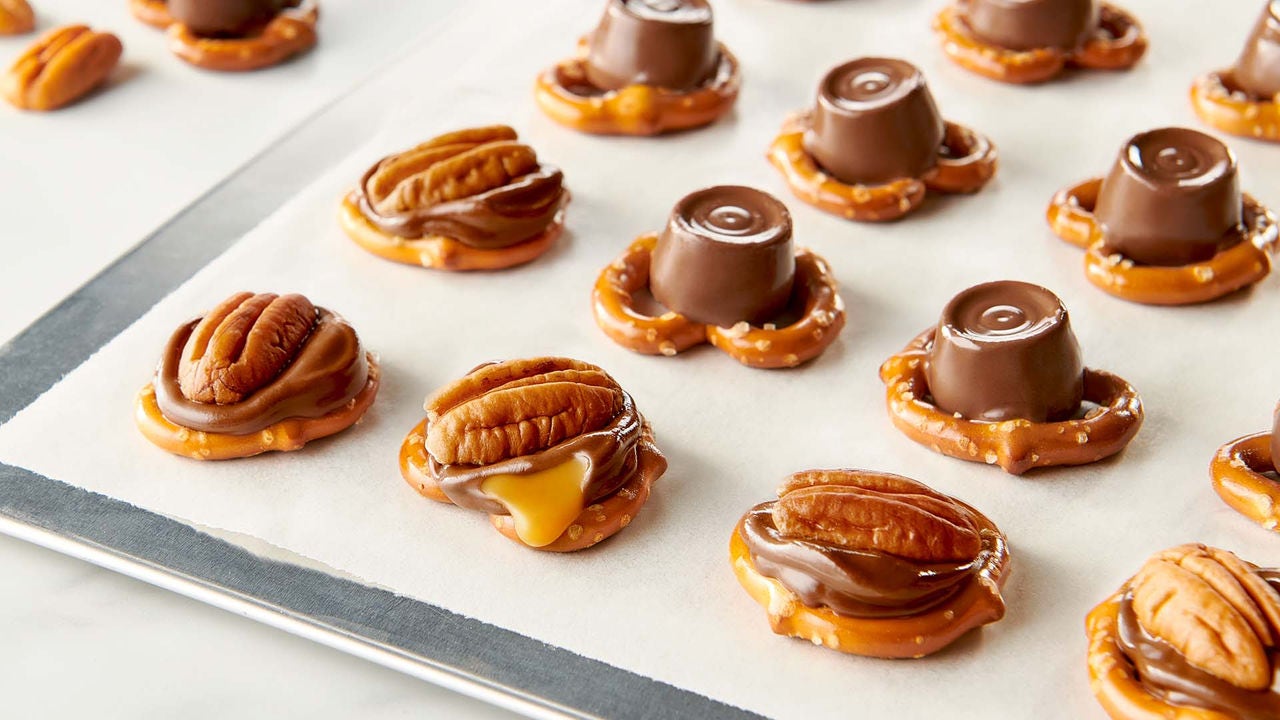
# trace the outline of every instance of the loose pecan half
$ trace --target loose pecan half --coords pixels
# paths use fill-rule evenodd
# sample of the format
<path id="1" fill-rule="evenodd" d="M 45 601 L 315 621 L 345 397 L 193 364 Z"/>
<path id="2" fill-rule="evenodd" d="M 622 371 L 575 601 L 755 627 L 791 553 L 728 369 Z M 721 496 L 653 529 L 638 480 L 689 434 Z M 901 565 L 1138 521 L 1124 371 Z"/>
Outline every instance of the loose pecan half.
<path id="1" fill-rule="evenodd" d="M 0 88 L 8 102 L 21 109 L 44 111 L 56 109 L 72 103 L 106 80 L 119 61 L 123 48 L 119 39 L 113 34 L 96 32 L 82 24 L 55 29 L 38 40 L 20 56 L 0 83 Z"/>
<path id="2" fill-rule="evenodd" d="M 427 400 L 428 428 L 425 440 L 427 450 L 439 463 L 485 465 L 544 450 L 581 434 L 598 430 L 610 422 L 623 408 L 623 391 L 609 375 L 594 365 L 566 358 L 537 358 L 484 365 L 438 391 Z"/>
<path id="3" fill-rule="evenodd" d="M 1269 657 L 1280 637 L 1280 594 L 1257 572 L 1257 568 L 1227 551 L 1190 543 L 1164 551 L 1150 558 L 1131 581 L 1132 606 L 1138 622 L 1150 633 L 1177 649 L 1190 664 L 1220 679 L 1246 690 L 1265 690 L 1271 686 L 1274 673 Z"/>
<path id="4" fill-rule="evenodd" d="M 972 512 L 952 498 L 907 478 L 884 473 L 826 470 L 815 470 L 793 474 L 782 486 L 772 512 L 775 525 L 784 536 L 830 544 L 855 550 L 874 551 L 922 562 L 965 562 L 978 556 L 982 545 L 977 522 Z"/>
<path id="5" fill-rule="evenodd" d="M 244 292 L 232 296 L 208 313 L 197 325 L 184 348 L 178 371 L 180 388 L 184 396 L 191 401 L 223 405 L 237 403 L 275 379 L 297 356 L 316 323 L 317 311 L 310 301 L 302 295 L 255 294 Z"/>
<path id="6" fill-rule="evenodd" d="M 34 12 L 26 0 L 0 0 L 0 35 L 15 35 L 27 33 L 34 29 L 35 25 Z"/>

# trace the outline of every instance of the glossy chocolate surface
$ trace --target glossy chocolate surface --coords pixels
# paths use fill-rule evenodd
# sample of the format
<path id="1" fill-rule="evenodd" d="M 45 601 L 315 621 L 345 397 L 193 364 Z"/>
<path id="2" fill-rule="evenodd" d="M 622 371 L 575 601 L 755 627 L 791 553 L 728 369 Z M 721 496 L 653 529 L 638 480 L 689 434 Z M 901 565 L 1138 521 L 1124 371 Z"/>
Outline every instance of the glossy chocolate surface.
<path id="1" fill-rule="evenodd" d="M 1148 633 L 1137 620 L 1130 597 L 1126 596 L 1121 602 L 1117 626 L 1117 644 L 1134 667 L 1142 685 L 1155 696 L 1170 704 L 1211 709 L 1241 720 L 1273 720 L 1280 716 L 1280 693 L 1274 685 L 1270 691 L 1252 691 L 1239 688 L 1191 665 L 1178 650 L 1161 639 Z M 1263 575 L 1280 591 L 1280 573 L 1271 570 Z M 1273 649 L 1271 660 L 1274 667 L 1278 659 Z"/>
<path id="2" fill-rule="evenodd" d="M 484 480 L 496 475 L 525 475 L 557 467 L 577 457 L 586 461 L 588 477 L 583 503 L 589 505 L 614 493 L 635 475 L 639 466 L 639 444 L 644 422 L 629 394 L 624 391 L 622 411 L 606 426 L 593 432 L 584 433 L 540 452 L 516 457 L 488 465 L 441 464 L 428 454 L 427 471 L 454 504 L 490 514 L 510 514 L 505 506 L 482 491 Z"/>
<path id="3" fill-rule="evenodd" d="M 1082 400 L 1084 368 L 1079 345 L 1071 329 L 1067 311 L 1057 296 L 1041 286 L 1015 281 L 997 281 L 972 287 L 955 296 L 945 307 L 928 350 L 925 370 L 931 396 L 939 409 L 976 421 L 1001 421 L 1021 418 L 1037 422 L 1064 420 L 1076 413 Z"/>
<path id="4" fill-rule="evenodd" d="M 174 20 L 187 26 L 195 35 L 215 37 L 243 35 L 266 23 L 285 6 L 297 3 L 281 0 L 168 0 L 169 13 Z"/>
<path id="5" fill-rule="evenodd" d="M 1264 9 L 1231 73 L 1232 85 L 1256 99 L 1271 100 L 1280 92 L 1280 1 L 1271 1 Z"/>
<path id="6" fill-rule="evenodd" d="M 1110 174 L 1104 179 L 1095 210 L 1107 247 L 1142 265 L 1175 266 L 1206 261 L 1225 248 L 1241 241 L 1242 199 L 1235 155 L 1227 146 L 1209 135 L 1185 128 L 1161 128 L 1136 135 L 1124 145 Z"/>
<path id="7" fill-rule="evenodd" d="M 744 186 L 715 186 L 691 193 L 677 203 L 652 255 L 649 287 L 655 299 L 667 308 L 697 322 L 729 327 L 743 321 L 757 324 L 769 321 L 788 305 L 793 285 L 795 265 L 791 218 L 788 209 L 772 195 Z"/>
<path id="8" fill-rule="evenodd" d="M 1030 50 L 1044 48 L 1071 50 L 1083 44 L 1098 26 L 1098 10 L 1093 0 L 960 0 L 962 16 L 974 35 L 992 45 L 1013 50 Z"/>
<path id="9" fill-rule="evenodd" d="M 689 90 L 702 84 L 715 72 L 719 59 L 718 47 L 714 38 L 712 10 L 706 0 L 609 0 L 603 17 L 591 36 L 585 68 L 588 82 L 601 89 L 616 90 L 636 83 L 675 90 Z"/>
<path id="10" fill-rule="evenodd" d="M 194 320 L 180 327 L 171 337 L 165 348 L 154 382 L 157 403 L 164 417 L 177 425 L 199 431 L 244 435 L 260 431 L 279 421 L 291 418 L 317 418 L 343 407 L 364 388 L 368 378 L 367 358 L 354 329 L 341 318 L 320 307 L 315 326 L 296 357 L 275 379 L 238 403 L 221 405 L 191 401 L 184 396 L 179 386 L 178 369 L 185 346 L 199 320 Z"/>
<path id="11" fill-rule="evenodd" d="M 981 555 L 966 562 L 948 563 L 924 563 L 877 552 L 852 550 L 828 544 L 785 537 L 778 531 L 772 516 L 773 501 L 753 507 L 743 519 L 742 533 L 756 569 L 760 574 L 777 580 L 794 593 L 808 607 L 824 607 L 844 616 L 864 618 L 904 617 L 923 613 L 953 597 L 972 581 L 980 567 Z"/>
<path id="12" fill-rule="evenodd" d="M 357 203 L 364 217 L 385 233 L 410 239 L 436 235 L 452 238 L 467 246 L 483 249 L 497 249 L 511 246 L 530 239 L 547 230 L 568 199 L 561 170 L 542 164 L 536 171 L 518 178 L 506 185 L 477 195 L 391 215 L 380 214 L 368 192 L 369 181 L 385 159 L 367 170 L 356 191 Z"/>
<path id="13" fill-rule="evenodd" d="M 804 147 L 822 169 L 840 181 L 849 184 L 880 184 L 900 178 L 918 178 L 936 164 L 945 133 L 945 125 L 922 75 L 916 67 L 904 61 L 886 58 L 861 58 L 843 64 L 829 71 L 821 81 L 815 106 L 811 114 L 812 126 L 804 135 Z"/>
<path id="14" fill-rule="evenodd" d="M 1275 411 L 1270 445 L 1272 456 L 1272 463 L 1274 468 L 1280 469 L 1280 405 L 1278 405 Z"/>

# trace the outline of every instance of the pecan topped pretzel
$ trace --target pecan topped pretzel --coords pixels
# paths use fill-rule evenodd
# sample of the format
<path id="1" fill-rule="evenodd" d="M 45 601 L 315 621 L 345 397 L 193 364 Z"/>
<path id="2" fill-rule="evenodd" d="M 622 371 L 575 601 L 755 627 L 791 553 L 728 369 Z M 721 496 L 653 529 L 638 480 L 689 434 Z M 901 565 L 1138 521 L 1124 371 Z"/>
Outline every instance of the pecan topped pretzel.
<path id="1" fill-rule="evenodd" d="M 366 172 L 359 183 L 343 200 L 338 220 L 349 237 L 366 250 L 396 262 L 448 270 L 494 270 L 529 262 L 550 248 L 563 229 L 563 212 L 570 199 L 560 169 L 539 163 L 534 149 L 518 141 L 516 132 L 506 125 L 465 129 L 441 135 L 404 152 L 383 158 Z"/>
<path id="2" fill-rule="evenodd" d="M 933 27 L 942 39 L 944 52 L 957 64 L 973 72 L 997 81 L 1018 84 L 1040 83 L 1055 78 L 1067 67 L 1095 70 L 1126 70 L 1136 64 L 1146 52 L 1147 37 L 1140 23 L 1130 13 L 1110 3 L 1085 0 L 957 0 L 936 16 Z"/>
<path id="3" fill-rule="evenodd" d="M 832 343 L 845 324 L 844 306 L 827 262 L 809 250 L 794 248 L 790 215 L 783 203 L 764 192 L 744 186 L 716 186 L 693 192 L 677 203 L 662 235 L 643 235 L 599 275 L 593 291 L 593 312 L 598 326 L 615 342 L 638 353 L 671 356 L 707 341 L 747 366 L 761 368 L 794 367 L 818 356 Z"/>
<path id="4" fill-rule="evenodd" d="M 1280 532 L 1280 476 L 1277 476 L 1277 462 L 1280 457 L 1280 406 L 1276 407 L 1272 431 L 1242 437 L 1225 444 L 1218 449 L 1210 465 L 1210 473 L 1214 490 L 1229 506 L 1269 530 Z"/>
<path id="5" fill-rule="evenodd" d="M 778 490 L 778 499 L 752 507 L 737 524 L 730 543 L 730 557 L 736 577 L 753 599 L 767 609 L 773 631 L 843 652 L 885 658 L 917 658 L 936 652 L 976 627 L 1000 620 L 1005 611 L 1001 593 L 1010 565 L 1007 543 L 996 525 L 974 508 L 911 479 L 886 473 L 861 470 L 812 470 L 792 474 Z"/>
<path id="6" fill-rule="evenodd" d="M 789 117 L 766 155 L 799 198 L 827 212 L 855 221 L 885 221 L 898 219 L 918 207 L 927 193 L 973 193 L 983 188 L 997 169 L 997 151 L 988 139 L 965 127 L 943 120 L 919 69 L 902 60 L 869 57 L 850 61 L 830 70 L 821 82 L 814 110 Z"/>
<path id="7" fill-rule="evenodd" d="M 894 425 L 913 440 L 943 454 L 969 461 L 995 464 L 1016 476 L 1036 467 L 1088 464 L 1120 452 L 1136 434 L 1143 420 L 1142 404 L 1135 390 L 1118 376 L 1085 367 L 1062 301 L 1045 288 L 1021 282 L 1001 281 L 975 286 L 955 296 L 945 308 L 937 327 L 925 331 L 881 366 L 880 375 L 886 386 L 886 403 Z"/>
<path id="8" fill-rule="evenodd" d="M 1131 302 L 1162 305 L 1182 305 L 1212 301 L 1258 282 L 1271 272 L 1280 234 L 1273 213 L 1240 189 L 1236 158 L 1230 148 L 1211 136 L 1184 128 L 1162 128 L 1138 134 L 1127 141 L 1106 179 L 1091 179 L 1056 193 L 1046 214 L 1052 231 L 1067 242 L 1085 248 L 1085 269 L 1088 280 L 1104 291 Z"/>
<path id="9" fill-rule="evenodd" d="M 1207 73 L 1196 79 L 1190 91 L 1193 108 L 1202 121 L 1219 130 L 1236 135 L 1275 142 L 1280 140 L 1280 103 L 1276 100 L 1280 91 L 1280 6 L 1272 2 L 1267 2 L 1233 68 Z"/>
<path id="10" fill-rule="evenodd" d="M 169 340 L 152 381 L 137 396 L 135 419 L 145 438 L 167 451 L 196 459 L 215 460 L 245 457 L 272 450 L 295 451 L 311 440 L 337 433 L 358 422 L 375 400 L 381 373 L 376 359 L 363 348 L 353 328 L 341 317 L 299 295 L 254 294 L 245 292 L 232 295 L 205 316 L 182 325 Z"/>
<path id="11" fill-rule="evenodd" d="M 235 72 L 256 70 L 276 65 L 313 47 L 317 41 L 316 27 L 319 13 L 316 0 L 130 0 L 130 10 L 137 19 L 149 25 L 168 31 L 170 49 L 175 55 L 193 65 L 210 70 Z"/>
<path id="12" fill-rule="evenodd" d="M 400 465 L 403 478 L 425 497 L 489 514 L 492 524 L 505 536 L 528 547 L 555 552 L 575 551 L 593 546 L 627 526 L 647 500 L 653 483 L 666 471 L 666 461 L 653 442 L 652 431 L 627 392 L 599 367 L 569 358 L 543 357 L 480 365 L 461 379 L 436 391 L 425 403 L 427 417 L 410 432 L 401 447 Z"/>
<path id="13" fill-rule="evenodd" d="M 712 10 L 707 0 L 609 0 L 603 17 L 594 32 L 580 41 L 577 55 L 541 73 L 535 84 L 535 99 L 544 112 L 558 123 L 583 132 L 599 134 L 652 135 L 702 126 L 712 123 L 732 109 L 741 84 L 739 64 L 728 49 L 714 40 Z"/>
<path id="14" fill-rule="evenodd" d="M 1094 608 L 1087 616 L 1088 666 L 1092 690 L 1107 713 L 1116 720 L 1155 720 L 1166 718 L 1193 720 L 1269 720 L 1280 716 L 1280 688 L 1276 679 L 1280 664 L 1280 570 L 1260 568 L 1227 551 L 1199 544 L 1185 544 L 1156 553 L 1112 596 Z"/>

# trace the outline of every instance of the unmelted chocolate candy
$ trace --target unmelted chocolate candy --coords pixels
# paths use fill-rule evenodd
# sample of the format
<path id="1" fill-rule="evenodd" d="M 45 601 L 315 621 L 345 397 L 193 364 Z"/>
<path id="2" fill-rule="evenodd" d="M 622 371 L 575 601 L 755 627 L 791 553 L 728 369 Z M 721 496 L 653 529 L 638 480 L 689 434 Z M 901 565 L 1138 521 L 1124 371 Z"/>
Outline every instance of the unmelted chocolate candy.
<path id="1" fill-rule="evenodd" d="M 1095 212 L 1102 229 L 1106 246 L 1141 265 L 1178 266 L 1209 260 L 1221 250 L 1241 241 L 1242 198 L 1235 155 L 1226 145 L 1209 135 L 1185 128 L 1162 128 L 1138 134 L 1126 143 L 1100 190 Z"/>
<path id="2" fill-rule="evenodd" d="M 655 299 L 667 308 L 697 322 L 726 327 L 742 322 L 760 324 L 776 317 L 789 303 L 796 267 L 789 210 L 775 197 L 753 188 L 741 186 L 715 186 L 691 193 L 678 202 L 653 252 L 650 275 L 650 289 Z"/>
<path id="3" fill-rule="evenodd" d="M 1044 48 L 1071 50 L 1080 46 L 1093 32 L 1098 24 L 1098 8 L 1093 0 L 961 0 L 962 16 L 974 35 L 995 46 L 1012 50 L 1028 50 Z"/>
<path id="4" fill-rule="evenodd" d="M 863 618 L 885 618 L 911 616 L 925 612 L 955 596 L 971 580 L 979 565 L 979 559 L 942 563 L 926 563 L 873 551 L 854 550 L 809 540 L 800 541 L 782 536 L 776 525 L 772 513 L 773 501 L 755 506 L 744 518 L 742 533 L 756 569 L 761 575 L 776 579 L 795 594 L 808 607 L 825 607 L 843 616 Z"/>
<path id="5" fill-rule="evenodd" d="M 1018 281 L 997 281 L 974 286 L 955 296 L 944 309 L 930 346 L 925 368 L 930 393 L 937 408 L 977 421 L 1001 421 L 1021 418 L 1035 422 L 1060 421 L 1075 415 L 1082 401 L 1084 367 L 1079 346 L 1070 326 L 1067 311 L 1057 296 L 1043 287 Z"/>
<path id="6" fill-rule="evenodd" d="M 1244 690 L 1190 664 L 1178 650 L 1163 640 L 1148 633 L 1137 620 L 1130 595 L 1121 600 L 1118 618 L 1116 639 L 1121 650 L 1133 665 L 1139 680 L 1147 690 L 1169 704 L 1210 709 L 1240 720 L 1273 720 L 1280 716 L 1280 694 L 1275 687 L 1261 691 Z M 1263 570 L 1262 576 L 1280 591 L 1280 572 Z"/>
<path id="7" fill-rule="evenodd" d="M 1280 1 L 1268 2 L 1252 32 L 1231 74 L 1232 83 L 1235 87 L 1256 99 L 1271 100 L 1280 92 Z"/>
<path id="8" fill-rule="evenodd" d="M 156 401 L 164 417 L 175 424 L 192 430 L 237 435 L 252 434 L 288 418 L 318 418 L 344 406 L 366 386 L 369 370 L 366 355 L 353 328 L 330 311 L 319 308 L 315 325 L 296 356 L 275 379 L 237 403 L 219 404 L 193 401 L 187 398 L 180 387 L 179 366 L 188 342 L 200 320 L 194 320 L 180 327 L 171 337 L 165 348 L 155 380 Z"/>
<path id="9" fill-rule="evenodd" d="M 706 0 L 609 0 L 604 15 L 591 37 L 585 67 L 587 80 L 597 88 L 613 91 L 636 83 L 675 90 L 688 90 L 703 84 L 714 72 L 719 61 L 718 47 L 714 38 L 712 10 Z"/>
<path id="10" fill-rule="evenodd" d="M 936 164 L 945 133 L 945 124 L 919 69 L 905 61 L 886 58 L 861 58 L 843 64 L 829 71 L 821 82 L 812 116 L 812 127 L 804 136 L 804 148 L 826 172 L 846 184 L 880 184 L 901 178 L 919 178 Z"/>
<path id="11" fill-rule="evenodd" d="M 298 3 L 284 0 L 168 0 L 169 13 L 175 21 L 183 24 L 195 34 L 201 36 L 218 37 L 227 36 L 231 37 L 243 35 L 268 21 L 285 6 Z"/>

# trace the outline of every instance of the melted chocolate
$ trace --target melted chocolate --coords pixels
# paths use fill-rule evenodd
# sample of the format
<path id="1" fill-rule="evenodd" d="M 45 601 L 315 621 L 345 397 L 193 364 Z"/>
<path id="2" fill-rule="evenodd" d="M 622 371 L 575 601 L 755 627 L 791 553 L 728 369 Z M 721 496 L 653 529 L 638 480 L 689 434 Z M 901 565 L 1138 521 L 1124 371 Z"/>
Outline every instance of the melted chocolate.
<path id="1" fill-rule="evenodd" d="M 928 348 L 925 370 L 931 396 L 938 408 L 974 421 L 1000 421 L 1021 418 L 1039 422 L 1062 420 L 1074 416 L 1083 398 L 1083 362 L 1079 346 L 1070 326 L 1068 314 L 1058 297 L 1043 287 L 1017 281 L 999 281 L 978 285 L 961 292 L 947 304 Z"/>
<path id="2" fill-rule="evenodd" d="M 373 225 L 388 234 L 413 239 L 436 235 L 452 238 L 467 246 L 482 249 L 495 249 L 509 247 L 528 240 L 547 230 L 567 201 L 567 193 L 563 186 L 563 174 L 559 169 L 544 165 L 504 186 L 473 196 L 391 215 L 380 214 L 368 193 L 369 180 L 387 159 L 383 158 L 366 172 L 356 190 L 357 204 L 363 214 Z"/>
<path id="3" fill-rule="evenodd" d="M 922 75 L 916 67 L 904 61 L 885 58 L 861 58 L 841 65 L 829 71 L 821 82 L 812 118 L 812 127 L 804 136 L 804 148 L 827 173 L 847 184 L 879 184 L 902 178 L 919 178 L 936 164 L 945 133 L 945 125 Z"/>
<path id="4" fill-rule="evenodd" d="M 550 469 L 561 465 L 576 457 L 586 460 L 589 477 L 584 495 L 585 504 L 590 504 L 613 493 L 630 480 L 637 470 L 639 461 L 639 442 L 642 433 L 643 419 L 635 408 L 633 398 L 624 391 L 622 411 L 608 425 L 594 432 L 585 433 L 540 452 L 508 459 L 494 464 L 482 466 L 457 464 L 451 465 L 441 464 L 428 454 L 428 474 L 439 483 L 442 490 L 456 505 L 492 514 L 509 514 L 504 506 L 484 493 L 480 487 L 487 478 L 501 474 L 523 475 Z"/>
<path id="5" fill-rule="evenodd" d="M 1269 691 L 1250 691 L 1239 688 L 1191 665 L 1178 650 L 1161 639 L 1150 634 L 1140 624 L 1132 607 L 1131 597 L 1127 595 L 1122 599 L 1117 626 L 1117 641 L 1120 648 L 1133 665 L 1140 683 L 1153 695 L 1170 704 L 1205 708 L 1223 713 L 1239 720 L 1273 720 L 1280 716 L 1280 695 L 1274 686 Z M 1262 574 L 1280 591 L 1280 574 L 1273 571 Z M 1273 669 L 1280 660 L 1273 650 L 1271 660 Z"/>
<path id="6" fill-rule="evenodd" d="M 193 430 L 238 435 L 252 434 L 280 421 L 291 418 L 317 418 L 343 407 L 365 387 L 368 377 L 368 367 L 366 355 L 353 328 L 338 316 L 320 307 L 315 326 L 296 357 L 275 379 L 238 403 L 222 405 L 194 402 L 186 398 L 179 387 L 178 368 L 186 342 L 200 320 L 196 319 L 180 327 L 171 337 L 166 347 L 154 380 L 157 404 L 165 418 L 176 424 Z"/>
<path id="7" fill-rule="evenodd" d="M 983 554 L 967 562 L 945 563 L 923 563 L 877 552 L 853 550 L 823 543 L 789 538 L 779 533 L 772 516 L 773 501 L 752 507 L 743 520 L 742 533 L 756 569 L 761 575 L 778 580 L 808 607 L 825 607 L 840 615 L 864 618 L 904 617 L 923 613 L 955 596 L 973 579 L 981 568 Z"/>
<path id="8" fill-rule="evenodd" d="M 785 205 L 767 193 L 745 186 L 715 186 L 691 193 L 677 203 L 653 253 L 650 274 L 650 289 L 656 301 L 694 321 L 726 327 L 744 321 L 757 324 L 772 320 L 787 306 L 793 287 L 795 263 L 790 214 Z"/>
<path id="9" fill-rule="evenodd" d="M 1177 266 L 1206 261 L 1221 250 L 1242 241 L 1241 219 L 1243 206 L 1235 156 L 1227 146 L 1209 135 L 1185 128 L 1161 128 L 1136 135 L 1126 143 L 1109 175 L 1103 181 L 1095 210 L 1107 247 L 1142 265 Z"/>
<path id="10" fill-rule="evenodd" d="M 1232 86 L 1258 100 L 1272 100 L 1280 91 L 1280 2 L 1273 1 L 1266 5 L 1231 73 Z"/>
<path id="11" fill-rule="evenodd" d="M 168 0 L 169 13 L 175 21 L 181 23 L 198 36 L 215 37 L 238 37 L 248 35 L 268 22 L 284 7 L 297 5 L 300 0 Z"/>
<path id="12" fill-rule="evenodd" d="M 603 17 L 591 37 L 585 66 L 586 78 L 591 85 L 606 90 L 616 90 L 630 85 L 641 84 L 676 90 L 689 90 L 704 84 L 714 73 L 719 61 L 719 50 L 714 38 L 712 10 L 706 0 L 610 0 Z"/>
<path id="13" fill-rule="evenodd" d="M 1015 50 L 1028 50 L 1044 48 L 1071 50 L 1081 46 L 1098 26 L 1098 10 L 1093 0 L 961 0 L 962 16 L 974 35 L 995 46 Z"/>

